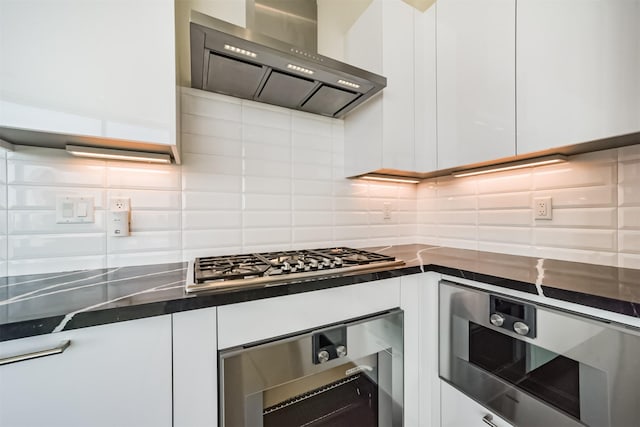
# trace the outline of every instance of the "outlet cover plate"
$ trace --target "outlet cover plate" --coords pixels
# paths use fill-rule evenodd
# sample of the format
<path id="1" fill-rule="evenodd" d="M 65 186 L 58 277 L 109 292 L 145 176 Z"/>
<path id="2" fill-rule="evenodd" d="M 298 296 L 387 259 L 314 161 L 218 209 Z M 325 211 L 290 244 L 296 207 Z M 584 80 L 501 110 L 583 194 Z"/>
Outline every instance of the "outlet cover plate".
<path id="1" fill-rule="evenodd" d="M 534 219 L 547 220 L 552 220 L 552 197 L 536 197 L 533 204 L 534 214 Z"/>

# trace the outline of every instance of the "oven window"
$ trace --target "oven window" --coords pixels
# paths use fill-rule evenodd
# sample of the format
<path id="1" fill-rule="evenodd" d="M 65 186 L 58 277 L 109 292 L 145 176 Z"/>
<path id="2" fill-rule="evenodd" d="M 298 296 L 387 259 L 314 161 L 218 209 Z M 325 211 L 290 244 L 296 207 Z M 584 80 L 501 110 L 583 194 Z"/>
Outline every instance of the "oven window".
<path id="1" fill-rule="evenodd" d="M 495 375 L 580 420 L 580 404 L 579 363 L 573 360 L 469 321 L 469 362 Z"/>
<path id="2" fill-rule="evenodd" d="M 377 385 L 365 375 L 358 374 L 291 398 L 263 410 L 263 427 L 297 427 L 301 426 L 310 427 L 349 427 L 353 426 L 366 427 L 378 427 L 378 418 Z"/>

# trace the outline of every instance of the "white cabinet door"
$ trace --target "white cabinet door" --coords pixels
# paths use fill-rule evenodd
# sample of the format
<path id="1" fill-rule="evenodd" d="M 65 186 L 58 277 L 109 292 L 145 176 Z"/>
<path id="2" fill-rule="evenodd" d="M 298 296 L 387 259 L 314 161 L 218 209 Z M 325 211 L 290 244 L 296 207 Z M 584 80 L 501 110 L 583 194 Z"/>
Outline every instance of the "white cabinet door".
<path id="1" fill-rule="evenodd" d="M 423 14 L 400 0 L 374 0 L 354 24 L 346 35 L 346 62 L 383 75 L 387 78 L 387 86 L 380 94 L 350 113 L 345 119 L 345 171 L 348 177 L 375 171 L 393 170 L 422 172 L 435 169 L 436 144 L 435 139 L 435 12 L 433 7 Z"/>
<path id="2" fill-rule="evenodd" d="M 173 314 L 173 385 L 174 427 L 194 427 L 201 426 L 214 427 L 218 425 L 217 368 L 218 364 L 217 345 L 216 308 L 213 307 Z"/>
<path id="3" fill-rule="evenodd" d="M 405 418 L 404 425 L 414 427 L 438 427 L 440 423 L 440 381 L 438 375 L 438 282 L 442 275 L 434 272 L 429 272 L 422 274 L 401 277 L 401 307 L 404 311 L 404 410 Z"/>
<path id="4" fill-rule="evenodd" d="M 487 427 L 487 423 L 482 420 L 485 419 L 497 427 L 513 427 L 513 426 L 464 394 L 445 382 L 441 380 L 441 427 Z"/>
<path id="5" fill-rule="evenodd" d="M 517 153 L 521 154 L 640 131 L 640 0 L 608 0 L 604 1 L 586 0 L 518 0 L 517 15 L 517 114 L 518 132 Z"/>
<path id="6" fill-rule="evenodd" d="M 104 426 L 159 427 L 172 425 L 171 352 L 171 317 L 167 315 L 32 337 L 0 343 L 0 357 L 27 353 L 57 346 L 61 341 L 70 340 L 70 346 L 62 353 L 0 366 L 0 425 L 9 427 L 28 426 L 41 427 Z"/>
<path id="7" fill-rule="evenodd" d="M 0 0 L 0 125 L 4 127 L 82 136 L 107 138 L 165 145 L 176 145 L 176 102 L 174 0 L 139 0 L 135 1 L 113 0 Z"/>
<path id="8" fill-rule="evenodd" d="M 437 5 L 437 79 L 438 169 L 443 169 L 497 159 L 515 155 L 515 0 L 438 0 Z"/>

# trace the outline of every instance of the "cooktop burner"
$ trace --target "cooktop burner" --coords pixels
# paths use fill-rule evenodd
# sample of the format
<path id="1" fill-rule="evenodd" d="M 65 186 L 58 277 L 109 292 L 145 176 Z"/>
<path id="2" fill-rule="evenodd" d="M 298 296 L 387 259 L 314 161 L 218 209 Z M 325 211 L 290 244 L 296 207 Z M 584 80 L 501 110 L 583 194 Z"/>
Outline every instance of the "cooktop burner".
<path id="1" fill-rule="evenodd" d="M 392 257 L 373 252 L 345 247 L 319 249 L 283 251 L 227 256 L 202 257 L 196 258 L 193 264 L 193 271 L 189 271 L 190 278 L 185 289 L 189 292 L 254 285 L 261 286 L 268 283 L 300 278 L 374 269 L 382 267 L 397 266 L 405 263 Z"/>

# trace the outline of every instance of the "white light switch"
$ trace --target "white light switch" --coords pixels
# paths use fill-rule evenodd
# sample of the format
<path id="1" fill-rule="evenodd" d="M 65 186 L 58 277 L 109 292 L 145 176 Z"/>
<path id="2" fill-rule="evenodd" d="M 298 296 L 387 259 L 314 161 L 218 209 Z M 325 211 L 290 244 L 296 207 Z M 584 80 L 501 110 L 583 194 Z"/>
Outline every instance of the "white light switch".
<path id="1" fill-rule="evenodd" d="M 76 216 L 78 217 L 82 217 L 82 218 L 87 216 L 87 203 L 83 201 L 77 203 L 77 207 Z"/>
<path id="2" fill-rule="evenodd" d="M 59 196 L 56 199 L 56 223 L 63 224 L 71 224 L 94 223 L 94 197 L 81 197 Z"/>

